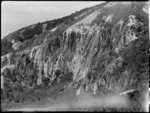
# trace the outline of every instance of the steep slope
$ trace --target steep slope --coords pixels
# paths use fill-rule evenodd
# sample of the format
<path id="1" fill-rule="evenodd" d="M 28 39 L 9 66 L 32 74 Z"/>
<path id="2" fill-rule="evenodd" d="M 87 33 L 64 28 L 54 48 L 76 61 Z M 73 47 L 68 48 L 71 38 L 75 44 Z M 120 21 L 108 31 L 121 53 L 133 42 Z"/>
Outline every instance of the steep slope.
<path id="1" fill-rule="evenodd" d="M 41 44 L 44 39 L 43 37 L 47 35 L 46 33 L 49 33 L 53 28 L 57 28 L 60 24 L 70 24 L 87 15 L 88 12 L 91 12 L 90 7 L 89 8 L 85 8 L 81 10 L 71 14 L 72 15 L 65 16 L 65 17 L 52 20 L 39 23 L 22 28 L 16 31 L 11 33 L 4 37 L 1 41 L 2 41 L 1 46 L 1 56 L 11 52 L 16 52 L 14 51 L 21 50 L 18 48 L 24 49 L 31 45 L 29 44 L 27 43 L 31 43 L 35 42 L 32 45 L 33 46 Z M 20 46 L 16 48 L 15 49 L 15 45 Z M 97 7 L 96 5 L 95 7 Z"/>
<path id="2" fill-rule="evenodd" d="M 123 92 L 130 92 L 134 91 L 141 92 L 136 94 L 135 98 L 141 99 L 143 94 L 148 90 L 149 72 L 149 47 L 148 15 L 147 11 L 148 5 L 146 2 L 107 2 L 88 9 L 72 17 L 73 21 L 63 22 L 49 31 L 43 32 L 39 34 L 40 42 L 36 37 L 24 43 L 32 44 L 33 42 L 33 45 L 29 47 L 25 46 L 24 49 L 19 50 L 14 48 L 20 48 L 21 42 L 14 42 L 12 36 L 6 39 L 11 41 L 12 43 L 13 52 L 6 52 L 1 58 L 1 85 L 3 101 L 5 101 L 7 98 L 11 100 L 16 99 L 18 95 L 22 95 L 26 90 L 31 90 L 36 91 L 38 87 L 51 88 L 57 84 L 61 84 L 67 82 L 68 86 L 63 90 L 75 90 L 77 95 L 82 94 L 85 92 L 91 92 L 97 96 L 101 93 L 105 95 L 110 94 L 127 94 Z M 143 109 L 139 101 L 134 107 L 139 111 Z M 36 39 L 40 43 L 34 45 Z M 34 32 L 39 32 L 36 28 Z M 33 33 L 34 31 L 28 31 Z"/>

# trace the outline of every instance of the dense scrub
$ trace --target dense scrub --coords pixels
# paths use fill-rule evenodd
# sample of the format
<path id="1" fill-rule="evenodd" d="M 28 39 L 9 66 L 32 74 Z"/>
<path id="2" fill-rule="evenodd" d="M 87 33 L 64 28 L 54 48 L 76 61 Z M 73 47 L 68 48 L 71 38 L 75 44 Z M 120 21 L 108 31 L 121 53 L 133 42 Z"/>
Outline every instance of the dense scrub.
<path id="1" fill-rule="evenodd" d="M 121 51 L 123 52 L 121 53 L 124 59 L 124 64 L 127 69 L 131 71 L 131 75 L 136 77 L 134 78 L 136 78 L 138 82 L 137 85 L 134 85 L 138 88 L 141 88 L 143 84 L 144 85 L 145 82 L 149 82 L 147 81 L 149 77 L 148 74 L 149 76 L 149 50 L 150 46 L 149 44 L 148 35 L 144 35 L 144 36 L 138 39 L 134 42 L 129 45 L 129 47 L 127 47 Z"/>
<path id="2" fill-rule="evenodd" d="M 2 56 L 13 51 L 12 45 L 13 44 L 6 39 L 2 39 L 4 40 L 1 40 L 1 56 Z"/>

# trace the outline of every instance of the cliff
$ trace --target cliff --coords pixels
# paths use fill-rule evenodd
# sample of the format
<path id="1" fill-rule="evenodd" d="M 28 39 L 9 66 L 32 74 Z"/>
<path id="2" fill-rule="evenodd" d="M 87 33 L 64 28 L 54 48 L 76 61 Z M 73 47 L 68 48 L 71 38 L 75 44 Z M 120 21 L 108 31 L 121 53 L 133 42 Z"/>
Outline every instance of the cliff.
<path id="1" fill-rule="evenodd" d="M 6 41 L 7 44 L 1 48 L 1 79 L 2 101 L 9 99 L 12 101 L 17 98 L 18 95 L 22 95 L 25 91 L 30 90 L 35 91 L 37 87 L 50 88 L 56 84 L 60 84 L 66 81 L 70 85 L 63 90 L 69 90 L 70 87 L 76 91 L 76 95 L 82 94 L 85 92 L 90 92 L 96 95 L 103 93 L 104 95 L 111 94 L 122 94 L 122 92 L 133 90 L 138 90 L 141 92 L 145 92 L 148 90 L 149 72 L 149 32 L 148 9 L 148 4 L 145 2 L 107 2 L 78 12 L 67 17 L 61 21 L 61 19 L 51 21 L 51 23 L 56 22 L 57 24 L 53 26 L 49 24 L 50 29 L 46 29 L 48 24 L 47 22 L 40 23 L 26 27 L 8 35 L 2 40 L 1 44 Z"/>

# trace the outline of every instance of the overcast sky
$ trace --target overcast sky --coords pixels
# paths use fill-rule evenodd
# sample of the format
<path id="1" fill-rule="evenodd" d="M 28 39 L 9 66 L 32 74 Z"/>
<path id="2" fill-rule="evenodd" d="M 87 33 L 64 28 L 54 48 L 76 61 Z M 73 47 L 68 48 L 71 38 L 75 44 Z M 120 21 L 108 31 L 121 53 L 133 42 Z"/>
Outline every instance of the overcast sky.
<path id="1" fill-rule="evenodd" d="M 79 10 L 84 8 L 93 6 L 101 3 L 101 1 L 92 1 L 94 2 L 88 1 L 87 2 L 81 1 L 76 2 L 74 1 L 67 1 L 59 2 L 61 1 L 53 2 L 55 1 L 47 2 L 49 1 L 45 2 L 35 1 L 37 2 L 31 1 L 3 1 L 2 3 L 2 7 L 1 18 L 2 16 L 1 22 L 2 20 L 1 30 L 2 38 L 8 34 L 16 30 L 29 25 L 34 24 L 38 22 L 42 22 L 44 21 L 53 19 L 65 16 L 75 12 L 75 11 L 79 11 Z"/>

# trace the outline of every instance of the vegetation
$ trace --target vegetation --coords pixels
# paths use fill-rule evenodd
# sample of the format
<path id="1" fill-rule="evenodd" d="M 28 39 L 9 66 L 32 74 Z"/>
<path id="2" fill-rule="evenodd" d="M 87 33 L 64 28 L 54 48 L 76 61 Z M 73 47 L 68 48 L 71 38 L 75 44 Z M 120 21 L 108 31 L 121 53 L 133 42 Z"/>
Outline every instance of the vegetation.
<path id="1" fill-rule="evenodd" d="M 25 48 L 29 46 L 25 41 L 29 41 L 29 43 L 31 39 L 32 43 L 36 40 L 34 39 L 42 40 L 40 39 L 38 39 L 38 35 L 42 33 L 43 27 L 42 29 L 43 24 L 47 24 L 46 29 L 46 30 L 50 30 L 57 26 L 58 25 L 60 25 L 62 23 L 67 24 L 70 20 L 73 21 L 74 21 L 74 17 L 80 14 L 81 14 L 91 8 L 89 7 L 90 8 L 85 8 L 70 15 L 60 18 L 48 21 L 42 22 L 43 23 L 38 23 L 33 25 L 22 28 L 18 30 L 13 33 L 12 34 L 11 36 L 7 35 L 9 36 L 4 37 L 4 39 L 1 39 L 1 56 L 14 51 L 12 48 L 12 42 L 11 44 L 10 40 L 14 39 L 15 41 L 19 41 L 25 43 L 22 48 L 19 49 Z M 39 36 L 43 40 L 44 40 L 44 38 Z M 37 37 L 33 37 L 36 35 L 37 35 Z M 9 39 L 9 42 L 8 40 Z"/>
<path id="2" fill-rule="evenodd" d="M 47 25 L 46 30 L 49 30 L 53 28 L 62 23 L 67 23 L 71 20 L 72 21 L 74 21 L 74 17 L 81 14 L 91 8 L 85 8 L 81 10 L 76 12 L 64 17 L 56 19 L 49 21 L 44 22 L 43 24 L 46 23 Z"/>
<path id="3" fill-rule="evenodd" d="M 97 92 L 96 92 L 95 96 L 99 96 L 100 93 L 105 96 L 113 93 L 121 93 L 119 92 L 135 89 L 139 89 L 141 90 L 126 95 L 130 100 L 128 107 L 124 109 L 120 108 L 92 108 L 92 110 L 99 111 L 141 111 L 142 90 L 146 90 L 146 85 L 148 84 L 149 76 L 149 52 L 150 44 L 149 46 L 148 28 L 146 24 L 141 27 L 130 26 L 126 27 L 128 15 L 130 14 L 130 8 L 125 15 L 125 20 L 120 30 L 120 25 L 116 24 L 122 17 L 122 13 L 124 9 L 116 11 L 116 10 L 113 6 L 112 11 L 106 10 L 95 19 L 91 26 L 95 25 L 103 27 L 98 34 L 92 31 L 84 35 L 79 33 L 73 32 L 69 34 L 65 33 L 63 38 L 63 34 L 65 30 L 64 26 L 62 26 L 54 33 L 49 34 L 49 30 L 50 30 L 62 23 L 66 24 L 66 28 L 74 22 L 78 21 L 78 18 L 76 21 L 76 16 L 78 16 L 86 11 L 89 11 L 88 8 L 82 10 L 65 17 L 37 24 L 23 28 L 10 35 L 2 40 L 1 50 L 1 54 L 4 55 L 11 52 L 15 52 L 14 53 L 11 59 L 11 64 L 15 64 L 16 67 L 14 69 L 6 68 L 2 74 L 3 74 L 5 80 L 4 85 L 5 88 L 2 91 L 1 95 L 2 99 L 1 100 L 4 105 L 11 104 L 16 104 L 27 102 L 38 102 L 42 100 L 49 100 L 50 98 L 57 99 L 63 91 L 67 99 L 69 98 L 69 94 L 65 92 L 68 90 L 75 95 L 75 91 L 77 88 L 81 88 L 81 92 L 85 90 L 87 85 L 89 89 L 88 91 L 93 94 L 95 88 Z M 108 23 L 100 17 L 115 11 L 118 12 L 119 17 L 115 16 L 115 22 Z M 21 47 L 16 51 L 12 50 L 12 45 L 11 41 L 14 39 L 15 41 L 19 41 L 23 43 Z M 28 52 L 26 53 L 22 50 L 30 49 L 34 46 L 41 44 L 37 50 L 33 51 L 33 56 L 31 60 Z M 81 48 L 80 54 L 76 53 L 77 44 L 80 39 L 82 35 L 83 40 L 83 44 L 81 44 Z M 127 38 L 132 38 L 132 33 L 135 33 L 138 38 L 126 44 Z M 42 33 L 43 29 L 42 30 L 43 24 L 47 24 L 46 28 L 47 32 Z M 131 37 L 129 37 L 125 34 L 127 30 L 131 31 Z M 136 15 L 144 22 L 145 15 L 140 16 Z M 115 50 L 118 45 L 122 48 L 117 53 Z M 77 78 L 73 82 L 73 77 L 74 73 L 77 73 Z M 37 80 L 41 77 L 41 84 L 37 84 Z M 84 108 L 74 108 L 81 110 L 88 110 L 90 109 Z M 84 58 L 80 62 L 80 58 Z M 47 65 L 43 65 L 43 63 L 47 63 Z M 68 47 L 65 49 L 64 45 Z M 77 70 L 79 65 L 79 71 Z M 70 91 L 70 85 L 72 89 Z M 5 62 L 6 66 L 8 64 Z M 73 57 L 74 61 L 72 62 Z M 80 57 L 78 60 L 78 56 Z M 46 76 L 44 75 L 46 72 Z"/>
<path id="4" fill-rule="evenodd" d="M 41 33 L 42 33 L 42 25 L 43 24 L 40 23 L 36 24 L 37 25 L 33 28 L 27 28 L 23 33 L 23 37 L 24 35 L 23 39 L 20 40 L 24 41 L 30 39 L 35 35 L 37 35 Z"/>
<path id="5" fill-rule="evenodd" d="M 12 47 L 12 43 L 7 40 L 8 39 L 2 39 L 1 42 L 1 56 L 5 55 L 6 54 L 14 51 Z"/>
<path id="6" fill-rule="evenodd" d="M 137 87 L 141 89 L 142 85 L 145 85 L 143 84 L 148 83 L 149 73 L 149 49 L 150 47 L 148 39 L 148 35 L 146 35 L 138 39 L 132 43 L 130 44 L 131 45 L 122 50 L 122 53 L 121 53 L 123 57 L 124 61 L 124 65 L 126 65 L 126 68 L 131 71 L 131 75 L 134 76 L 136 76 L 138 84 L 138 86 Z"/>

